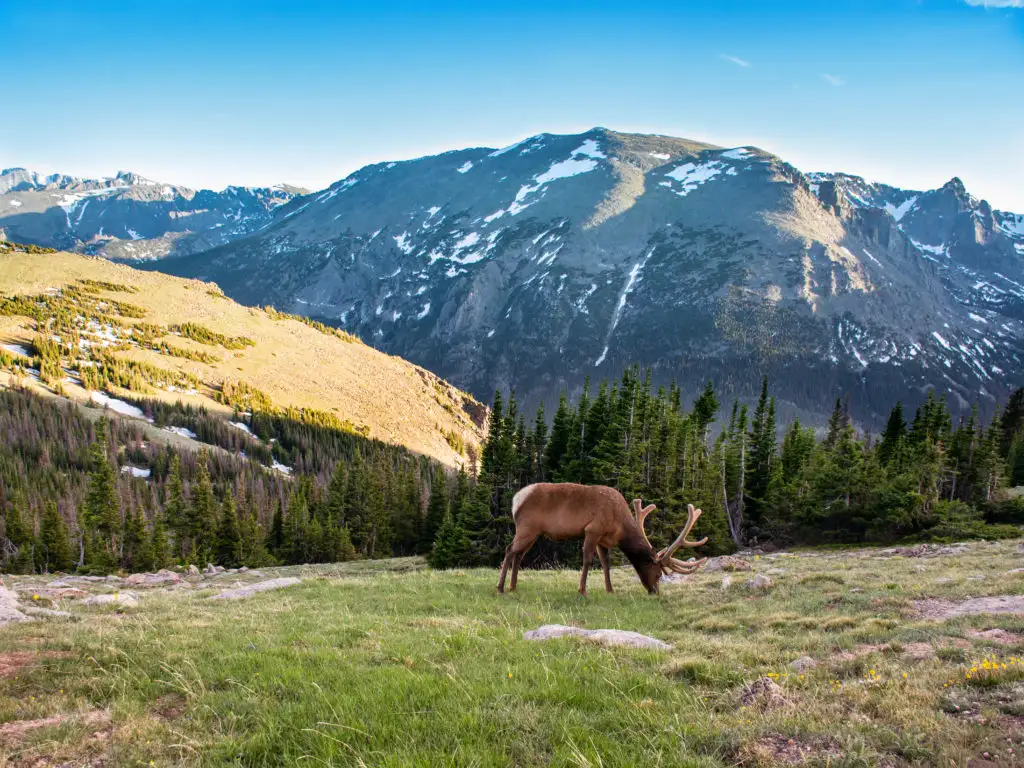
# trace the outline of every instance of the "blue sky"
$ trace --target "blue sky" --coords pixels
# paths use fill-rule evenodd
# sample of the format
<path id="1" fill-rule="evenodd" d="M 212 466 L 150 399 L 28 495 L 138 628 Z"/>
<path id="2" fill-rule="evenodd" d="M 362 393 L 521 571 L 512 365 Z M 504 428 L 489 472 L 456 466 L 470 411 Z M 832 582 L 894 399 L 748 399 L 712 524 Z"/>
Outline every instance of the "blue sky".
<path id="1" fill-rule="evenodd" d="M 0 0 L 0 22 L 5 50 L 0 129 L 0 164 L 90 176 L 133 170 L 158 180 L 203 187 L 287 182 L 319 189 L 367 163 L 472 146 L 500 146 L 537 132 L 576 132 L 595 126 L 698 138 L 727 146 L 754 144 L 776 152 L 803 170 L 842 170 L 907 187 L 934 187 L 959 174 L 973 193 L 1004 209 L 1024 212 L 1024 0 L 908 0 L 811 2 L 532 0 L 485 2 L 229 2 L 178 0 L 75 2 Z"/>

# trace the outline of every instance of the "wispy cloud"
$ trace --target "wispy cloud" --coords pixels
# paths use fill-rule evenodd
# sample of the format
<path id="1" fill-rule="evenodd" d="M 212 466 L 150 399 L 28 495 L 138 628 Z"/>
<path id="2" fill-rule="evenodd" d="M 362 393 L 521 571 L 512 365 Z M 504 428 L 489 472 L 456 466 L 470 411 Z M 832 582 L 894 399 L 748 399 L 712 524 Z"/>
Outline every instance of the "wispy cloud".
<path id="1" fill-rule="evenodd" d="M 843 86 L 847 83 L 842 78 L 828 74 L 822 74 L 822 78 L 832 86 L 837 87 Z"/>
<path id="2" fill-rule="evenodd" d="M 979 6 L 997 8 L 1024 8 L 1024 0 L 965 0 L 966 3 L 973 6 Z"/>
<path id="3" fill-rule="evenodd" d="M 733 56 L 725 54 L 721 54 L 720 57 L 724 60 L 728 61 L 741 67 L 746 68 L 751 66 L 750 62 L 740 58 Z"/>

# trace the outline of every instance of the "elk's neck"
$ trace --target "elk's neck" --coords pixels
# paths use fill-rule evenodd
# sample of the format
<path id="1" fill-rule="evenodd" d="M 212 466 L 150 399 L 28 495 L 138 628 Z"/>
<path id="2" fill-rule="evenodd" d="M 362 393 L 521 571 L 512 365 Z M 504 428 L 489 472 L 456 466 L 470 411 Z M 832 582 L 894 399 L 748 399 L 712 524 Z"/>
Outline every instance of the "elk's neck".
<path id="1" fill-rule="evenodd" d="M 634 567 L 639 570 L 641 566 L 648 565 L 654 561 L 654 552 L 650 546 L 639 531 L 630 531 L 623 536 L 619 543 L 619 548 Z"/>

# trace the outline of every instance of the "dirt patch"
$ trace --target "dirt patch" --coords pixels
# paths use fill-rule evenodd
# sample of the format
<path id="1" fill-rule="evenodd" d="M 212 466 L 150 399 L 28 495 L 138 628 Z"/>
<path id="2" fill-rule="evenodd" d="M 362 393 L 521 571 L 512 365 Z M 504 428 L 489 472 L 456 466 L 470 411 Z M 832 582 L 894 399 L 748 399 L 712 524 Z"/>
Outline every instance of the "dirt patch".
<path id="1" fill-rule="evenodd" d="M 914 601 L 913 608 L 920 617 L 928 619 L 939 620 L 969 615 L 984 614 L 1019 614 L 1024 615 L 1024 595 L 1018 596 L 1000 596 L 973 598 L 962 601 L 954 601 L 938 599 L 927 599 Z"/>
<path id="2" fill-rule="evenodd" d="M 762 677 L 747 685 L 740 692 L 738 700 L 741 707 L 753 707 L 765 711 L 785 706 L 789 703 L 781 687 L 769 677 Z"/>
<path id="3" fill-rule="evenodd" d="M 7 653 L 0 654 L 0 679 L 12 677 L 27 667 L 36 665 L 41 659 L 69 658 L 71 653 L 51 651 L 47 652 L 29 651 L 15 651 Z"/>
<path id="4" fill-rule="evenodd" d="M 159 718 L 166 721 L 171 721 L 176 720 L 181 717 L 186 707 L 185 699 L 180 694 L 169 694 L 159 698 L 152 709 L 153 713 Z"/>
<path id="5" fill-rule="evenodd" d="M 825 762 L 841 755 L 838 745 L 830 740 L 823 738 L 808 741 L 774 734 L 762 737 L 756 741 L 743 747 L 738 764 L 769 765 L 796 765 L 810 761 Z"/>
<path id="6" fill-rule="evenodd" d="M 935 650 L 930 643 L 922 642 L 914 642 L 903 646 L 902 650 L 902 654 L 910 659 L 919 660 L 927 660 L 936 658 Z"/>
<path id="7" fill-rule="evenodd" d="M 968 635 L 974 638 L 995 643 L 1002 645 L 1013 645 L 1024 644 L 1024 635 L 997 628 L 983 630 L 967 630 Z"/>
<path id="8" fill-rule="evenodd" d="M 58 714 L 39 719 L 14 721 L 0 724 L 0 741 L 8 742 L 22 738 L 29 731 L 40 728 L 58 726 L 68 721 L 74 721 L 82 725 L 90 727 L 109 724 L 110 716 L 108 712 L 101 710 L 95 710 L 79 713 Z"/>

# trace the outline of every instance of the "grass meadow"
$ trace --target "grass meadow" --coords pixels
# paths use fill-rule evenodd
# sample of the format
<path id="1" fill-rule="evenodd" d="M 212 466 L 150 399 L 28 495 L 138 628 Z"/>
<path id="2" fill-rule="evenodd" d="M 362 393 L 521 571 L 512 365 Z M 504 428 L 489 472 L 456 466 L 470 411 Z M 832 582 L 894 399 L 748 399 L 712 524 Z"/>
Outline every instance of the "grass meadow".
<path id="1" fill-rule="evenodd" d="M 139 591 L 139 606 L 120 609 L 65 600 L 53 604 L 76 616 L 8 625 L 0 630 L 0 765 L 449 766 L 1016 765 L 1024 731 L 1024 617 L 1018 614 L 969 615 L 940 620 L 924 617 L 942 601 L 1024 593 L 1019 542 L 973 543 L 965 553 L 928 557 L 890 556 L 869 550 L 763 556 L 749 562 L 774 581 L 774 588 L 757 592 L 744 585 L 750 573 L 704 573 L 664 585 L 660 597 L 648 597 L 630 569 L 614 570 L 615 594 L 601 592 L 599 568 L 587 599 L 576 594 L 576 571 L 525 571 L 516 594 L 496 595 L 494 570 L 431 572 L 417 559 L 265 570 L 265 575 L 302 575 L 303 584 L 237 601 L 209 601 L 218 589 L 201 580 L 192 589 Z M 673 644 L 671 651 L 610 648 L 579 639 L 525 642 L 522 632 L 551 623 L 639 631 Z M 8 576 L 7 584 L 29 602 L 43 580 Z M 751 683 L 766 679 L 779 687 L 766 696 L 744 695 Z"/>

